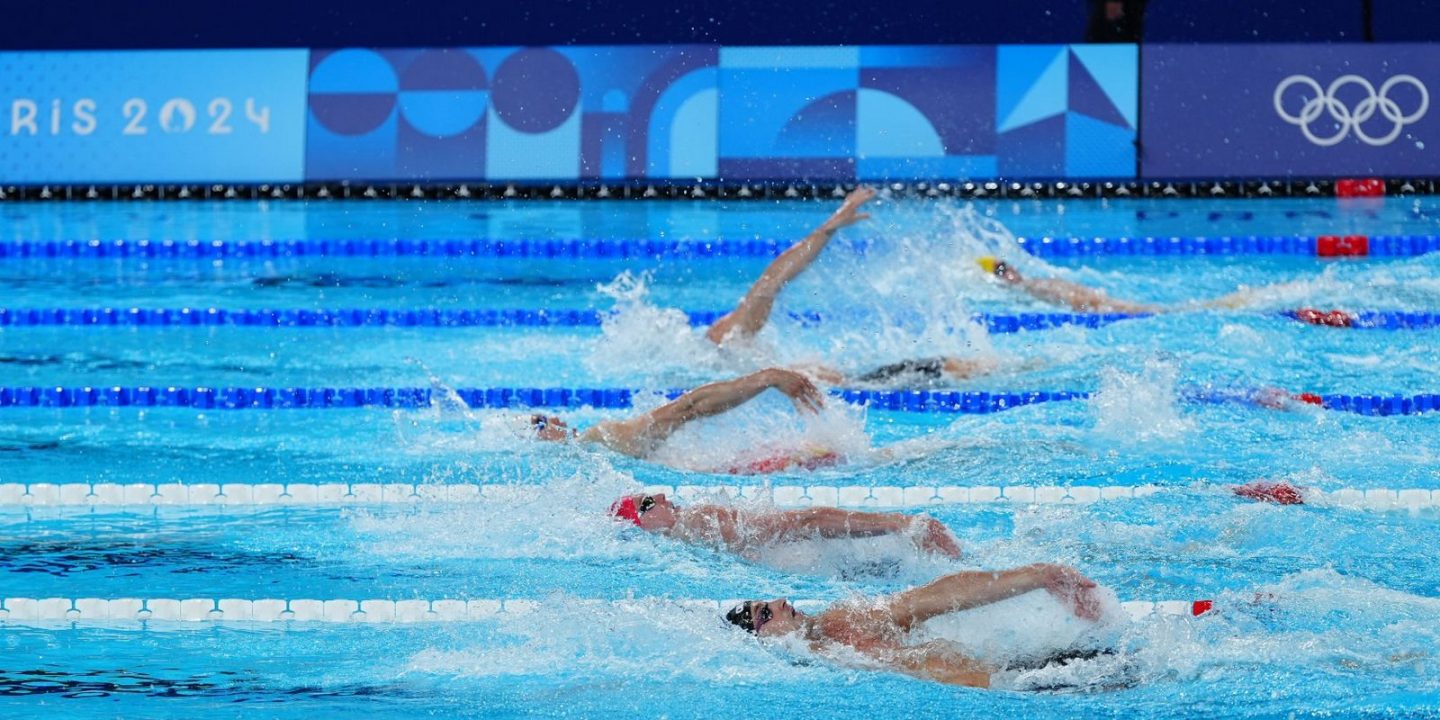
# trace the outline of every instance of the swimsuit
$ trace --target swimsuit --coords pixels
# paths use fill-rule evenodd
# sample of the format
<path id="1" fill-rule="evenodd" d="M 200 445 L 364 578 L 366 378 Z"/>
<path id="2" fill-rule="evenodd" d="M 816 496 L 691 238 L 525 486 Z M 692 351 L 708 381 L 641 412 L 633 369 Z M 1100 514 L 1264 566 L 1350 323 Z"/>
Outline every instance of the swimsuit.
<path id="1" fill-rule="evenodd" d="M 858 382 L 875 384 L 896 382 L 898 378 L 905 378 L 909 380 L 921 380 L 934 381 L 942 378 L 944 374 L 945 359 L 940 357 L 935 358 L 913 359 L 883 366 L 855 378 Z"/>

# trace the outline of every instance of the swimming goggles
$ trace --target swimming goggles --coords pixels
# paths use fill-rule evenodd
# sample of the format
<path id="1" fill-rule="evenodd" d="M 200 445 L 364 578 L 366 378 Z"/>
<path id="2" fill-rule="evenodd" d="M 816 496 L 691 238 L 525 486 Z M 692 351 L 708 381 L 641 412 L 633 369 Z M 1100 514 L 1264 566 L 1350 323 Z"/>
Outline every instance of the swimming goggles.
<path id="1" fill-rule="evenodd" d="M 733 609 L 727 614 L 727 620 L 749 632 L 757 634 L 762 627 L 772 619 L 773 613 L 768 603 L 763 604 L 758 612 L 758 624 L 756 617 L 757 613 L 753 613 L 753 606 L 761 601 L 748 601 Z"/>

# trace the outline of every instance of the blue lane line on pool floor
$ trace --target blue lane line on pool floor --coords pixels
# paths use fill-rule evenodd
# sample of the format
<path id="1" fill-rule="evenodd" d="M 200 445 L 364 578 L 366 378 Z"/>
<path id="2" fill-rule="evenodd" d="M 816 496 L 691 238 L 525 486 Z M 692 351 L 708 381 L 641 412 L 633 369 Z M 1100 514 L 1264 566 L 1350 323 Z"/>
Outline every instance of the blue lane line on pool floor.
<path id="1" fill-rule="evenodd" d="M 294 327 L 599 327 L 609 312 L 586 309 L 417 309 L 371 308 L 309 309 L 285 308 L 265 309 L 100 307 L 96 308 L 0 308 L 0 327 L 68 326 L 83 327 L 182 327 L 187 326 Z M 1151 317 L 1147 314 L 1107 313 L 1058 313 L 976 314 L 972 318 L 994 335 L 1067 326 L 1096 328 L 1124 320 Z M 1432 329 L 1440 326 L 1440 313 L 1395 311 L 1329 311 L 1322 322 L 1311 316 L 1311 324 L 1328 324 L 1337 317 L 1344 327 L 1363 329 Z M 692 326 L 710 326 L 727 311 L 691 311 L 685 311 Z M 788 312 L 790 318 L 807 325 L 825 323 L 827 315 L 813 311 Z M 1302 313 L 1317 311 L 1290 310 L 1274 315 L 1304 322 Z"/>
<path id="2" fill-rule="evenodd" d="M 396 257 L 625 260 L 633 259 L 703 260 L 708 259 L 771 259 L 794 243 L 795 239 L 728 239 L 700 240 L 612 239 L 395 239 L 357 238 L 347 239 L 214 240 L 25 240 L 0 242 L 0 260 L 49 259 L 170 259 L 185 260 Z M 1243 236 L 1017 237 L 1020 248 L 1039 257 L 1096 256 L 1229 256 L 1260 255 L 1315 256 L 1329 252 L 1325 238 L 1341 237 L 1333 235 L 1247 235 Z M 1412 257 L 1440 251 L 1440 235 L 1366 235 L 1364 253 L 1351 248 L 1340 253 L 1374 257 Z M 837 246 L 863 253 L 876 245 L 875 239 L 837 242 Z"/>
<path id="3" fill-rule="evenodd" d="M 276 409 L 335 409 L 368 407 L 411 408 L 430 407 L 435 396 L 429 387 L 292 387 L 278 388 L 218 387 L 44 387 L 0 387 L 0 408 L 170 407 L 225 410 Z M 1072 390 L 1007 392 L 833 389 L 828 394 L 845 402 L 886 411 L 953 414 L 987 414 L 1035 404 L 1088 399 L 1092 393 Z M 1399 395 L 1293 394 L 1278 390 L 1193 388 L 1181 388 L 1180 399 L 1193 403 L 1230 404 L 1277 409 L 1297 408 L 1309 404 L 1326 409 L 1373 416 L 1413 415 L 1440 410 L 1440 394 Z M 636 395 L 645 396 L 645 391 L 617 388 L 457 388 L 454 393 L 471 409 L 536 408 L 576 408 L 632 409 Z M 684 394 L 683 388 L 653 393 L 672 399 Z"/>

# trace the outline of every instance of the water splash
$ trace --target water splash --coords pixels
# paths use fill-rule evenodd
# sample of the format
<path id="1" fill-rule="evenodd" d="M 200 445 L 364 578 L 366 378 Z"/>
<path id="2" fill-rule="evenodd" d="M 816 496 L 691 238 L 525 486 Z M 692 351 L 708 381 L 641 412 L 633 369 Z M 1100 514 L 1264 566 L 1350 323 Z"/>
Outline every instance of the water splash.
<path id="1" fill-rule="evenodd" d="M 1178 367 L 1173 363 L 1150 357 L 1139 373 L 1128 373 L 1108 366 L 1101 371 L 1099 388 L 1088 402 L 1096 421 L 1095 435 L 1110 440 L 1129 444 L 1176 439 L 1194 430 L 1194 421 L 1181 415 L 1176 390 Z"/>

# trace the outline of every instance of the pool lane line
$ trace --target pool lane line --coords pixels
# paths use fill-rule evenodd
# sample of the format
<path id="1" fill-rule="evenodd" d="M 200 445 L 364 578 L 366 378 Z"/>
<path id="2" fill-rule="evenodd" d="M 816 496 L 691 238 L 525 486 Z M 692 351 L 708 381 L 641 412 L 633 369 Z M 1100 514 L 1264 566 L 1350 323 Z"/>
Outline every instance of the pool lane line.
<path id="1" fill-rule="evenodd" d="M 119 239 L 15 240 L 0 242 L 0 260 L 103 260 L 107 259 L 214 260 L 402 257 L 561 260 L 658 260 L 773 259 L 794 243 L 794 239 L 752 238 L 748 239 L 672 240 L 641 238 L 593 239 L 493 238 L 410 239 L 404 238 L 337 238 L 333 239 L 181 240 Z M 1440 235 L 1396 235 L 1324 234 L 1320 235 L 1132 236 L 1108 237 L 1045 236 L 1015 238 L 1020 248 L 1037 257 L 1132 256 L 1229 256 L 1412 257 L 1440 251 Z M 860 254 L 872 251 L 884 241 L 860 238 L 836 243 Z"/>
<path id="2" fill-rule="evenodd" d="M 451 328 L 468 327 L 600 327 L 611 312 L 588 309 L 529 308 L 473 309 L 335 308 L 329 309 L 273 308 L 267 309 L 98 307 L 0 308 L 0 327 L 193 327 L 330 328 L 391 327 Z M 1318 326 L 1359 329 L 1414 330 L 1440 328 L 1440 311 L 1330 310 L 1299 308 L 1267 314 Z M 1121 321 L 1153 317 L 1146 313 L 976 313 L 971 319 L 994 335 L 1072 326 L 1097 328 Z M 813 311 L 792 311 L 785 314 L 792 320 L 808 326 L 836 321 L 834 315 Z M 690 326 L 705 327 L 713 324 L 728 311 L 684 310 Z"/>
<path id="3" fill-rule="evenodd" d="M 141 407 L 235 410 L 348 409 L 375 407 L 409 409 L 430 407 L 435 398 L 431 387 L 311 387 L 45 386 L 0 386 L 0 408 L 42 408 L 57 409 Z M 1368 416 L 1418 415 L 1440 411 L 1440 394 L 1372 395 L 1293 393 L 1276 388 L 1215 388 L 1207 386 L 1183 386 L 1176 389 L 1179 400 L 1201 404 L 1225 404 L 1279 410 L 1291 410 L 1309 407 Z M 880 411 L 973 415 L 997 413 L 1028 405 L 1090 399 L 1092 392 L 1072 390 L 1004 391 L 886 390 L 830 389 L 827 395 L 844 402 Z M 461 388 L 452 391 L 469 409 L 630 409 L 637 396 L 673 400 L 688 391 L 682 388 L 650 392 L 625 388 Z"/>
<path id="4" fill-rule="evenodd" d="M 322 327 L 354 328 L 363 327 L 413 327 L 436 328 L 475 327 L 599 327 L 613 313 L 591 309 L 515 308 L 494 309 L 386 308 L 346 308 L 324 309 L 280 308 L 267 309 L 98 307 L 78 308 L 0 308 L 0 327 L 281 327 L 285 328 Z M 1073 325 L 1094 328 L 1123 320 L 1149 317 L 1145 314 L 1108 313 L 1059 313 L 975 314 L 971 318 L 992 333 L 1011 333 Z M 729 311 L 685 310 L 690 326 L 710 326 Z M 808 325 L 824 323 L 828 315 L 813 311 L 787 312 L 789 319 Z"/>
<path id="5" fill-rule="evenodd" d="M 266 623 L 387 624 L 422 624 L 483 622 L 534 614 L 545 601 L 524 599 L 356 599 L 132 598 L 42 598 L 4 597 L 0 599 L 0 626 L 71 623 L 81 624 L 180 623 L 204 624 L 221 622 Z M 1121 606 L 1134 621 L 1155 617 L 1198 617 L 1215 610 L 1212 600 L 1122 601 Z M 738 599 L 666 599 L 657 601 L 701 612 L 720 614 L 743 601 Z M 563 603 L 653 608 L 654 601 L 569 599 Z M 800 599 L 793 603 L 802 610 L 817 611 L 830 604 L 824 600 Z"/>
<path id="6" fill-rule="evenodd" d="M 9 483 L 0 483 L 0 510 L 24 510 L 32 508 L 208 508 L 223 512 L 230 508 L 249 508 L 377 506 L 459 506 L 476 503 L 525 503 L 538 490 L 535 486 L 464 483 L 446 484 L 376 483 Z M 901 486 L 837 485 L 819 482 L 803 484 L 763 484 L 649 485 L 642 490 L 649 494 L 664 493 L 680 503 L 706 502 L 722 496 L 731 500 L 759 502 L 782 508 L 825 507 L 898 510 L 957 505 L 1088 505 L 1100 502 L 1142 500 L 1169 492 L 1192 492 L 1193 486 L 1168 487 L 1150 484 L 1136 486 L 1056 485 L 964 486 L 931 485 Z M 1415 512 L 1440 507 L 1440 489 L 1408 488 L 1335 489 L 1295 488 L 1299 502 L 1290 503 L 1273 490 L 1281 484 L 1261 482 L 1239 486 L 1222 484 L 1208 489 L 1228 497 L 1235 495 L 1254 500 L 1358 510 Z M 1269 490 L 1267 498 L 1240 492 L 1245 488 Z"/>

